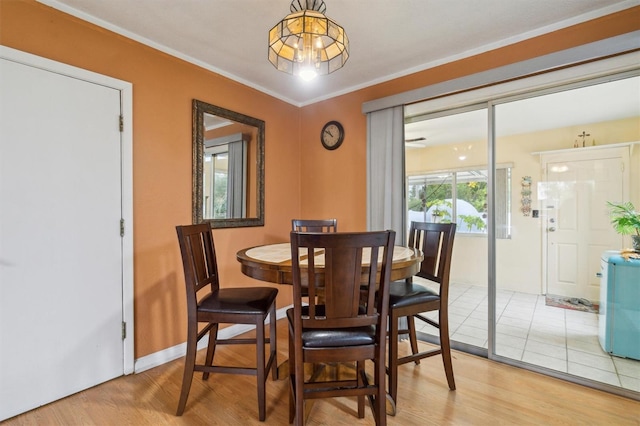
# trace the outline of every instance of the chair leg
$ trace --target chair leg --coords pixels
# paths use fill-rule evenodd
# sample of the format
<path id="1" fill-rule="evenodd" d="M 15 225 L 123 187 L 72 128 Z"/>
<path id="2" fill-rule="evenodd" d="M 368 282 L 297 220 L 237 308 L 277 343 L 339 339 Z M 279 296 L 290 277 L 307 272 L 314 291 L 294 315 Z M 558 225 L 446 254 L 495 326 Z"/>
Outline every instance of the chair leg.
<path id="1" fill-rule="evenodd" d="M 398 356 L 398 317 L 390 310 L 389 317 L 389 335 L 388 362 L 389 366 L 388 371 L 388 376 L 389 384 L 388 386 L 390 398 L 396 403 L 397 392 Z"/>
<path id="2" fill-rule="evenodd" d="M 364 361 L 357 361 L 356 366 L 356 378 L 358 387 L 360 388 L 364 387 L 364 382 L 363 378 L 364 372 Z M 358 414 L 358 418 L 364 418 L 365 414 L 365 396 L 360 394 L 357 398 Z"/>
<path id="3" fill-rule="evenodd" d="M 289 377 L 287 379 L 289 383 L 289 424 L 293 423 L 295 419 L 296 410 L 295 387 L 294 381 L 295 365 L 295 356 L 292 338 L 291 337 L 292 330 L 291 329 L 291 325 L 289 325 L 289 342 L 288 346 L 289 350 L 288 365 L 289 369 L 288 373 Z"/>
<path id="4" fill-rule="evenodd" d="M 453 370 L 449 335 L 448 320 L 448 313 L 446 309 L 444 310 L 441 309 L 439 313 L 440 331 L 440 341 L 445 372 L 450 390 L 456 390 Z"/>
<path id="5" fill-rule="evenodd" d="M 440 315 L 439 319 L 440 323 L 440 342 L 444 367 L 447 380 L 450 390 L 456 390 L 453 370 L 449 335 L 447 311 L 440 310 Z"/>
<path id="6" fill-rule="evenodd" d="M 292 383 L 289 383 L 289 424 L 293 423 L 293 422 L 295 418 L 295 403 L 294 394 L 293 390 Z"/>
<path id="7" fill-rule="evenodd" d="M 377 393 L 375 400 L 374 417 L 377 426 L 386 426 L 386 396 L 387 396 L 385 384 L 385 380 L 386 376 L 385 371 L 385 366 L 383 362 L 375 362 L 374 369 L 374 376 L 375 384 L 378 386 Z M 384 348 L 382 348 L 381 352 L 384 352 Z"/>
<path id="8" fill-rule="evenodd" d="M 218 330 L 218 324 L 214 324 L 209 331 L 207 350 L 204 366 L 213 366 L 213 360 L 216 347 L 217 334 Z M 207 380 L 209 376 L 210 372 L 203 372 L 203 380 Z"/>
<path id="9" fill-rule="evenodd" d="M 181 392 L 177 409 L 176 416 L 182 416 L 185 408 L 192 382 L 196 358 L 197 348 L 197 326 L 189 327 L 186 352 Z"/>
<path id="10" fill-rule="evenodd" d="M 292 337 L 293 330 L 291 330 L 290 335 L 289 346 L 290 350 L 289 355 L 289 371 L 291 383 L 292 407 L 290 413 L 292 412 L 293 416 L 290 420 L 296 426 L 304 426 L 305 420 L 304 382 L 304 362 L 296 363 L 295 353 L 296 349 Z"/>
<path id="11" fill-rule="evenodd" d="M 265 318 L 259 317 L 256 323 L 256 357 L 257 379 L 257 394 L 259 410 L 259 420 L 264 421 L 266 417 L 266 410 L 265 395 L 266 391 L 265 350 L 265 324 L 264 322 Z"/>
<path id="12" fill-rule="evenodd" d="M 296 426 L 304 426 L 305 417 L 304 406 L 304 364 L 300 366 L 297 364 L 290 366 L 294 371 L 293 384 L 293 391 L 294 415 L 293 424 Z"/>
<path id="13" fill-rule="evenodd" d="M 304 388 L 304 377 L 300 374 L 296 373 L 294 381 L 295 381 L 295 390 L 294 394 L 295 402 L 295 409 L 294 426 L 304 426 L 305 420 L 305 411 Z"/>
<path id="14" fill-rule="evenodd" d="M 415 320 L 414 316 L 410 315 L 406 317 L 408 326 L 409 333 L 409 337 L 412 353 L 414 355 L 418 353 L 417 339 L 416 332 L 415 324 Z M 416 365 L 420 364 L 420 360 L 416 358 L 415 363 Z"/>
<path id="15" fill-rule="evenodd" d="M 275 301 L 271 307 L 270 314 L 270 331 L 269 335 L 270 343 L 269 345 L 270 349 L 270 354 L 269 359 L 274 358 L 271 365 L 272 373 L 272 378 L 274 381 L 278 379 L 277 347 L 277 336 L 276 331 L 277 327 L 276 308 Z"/>

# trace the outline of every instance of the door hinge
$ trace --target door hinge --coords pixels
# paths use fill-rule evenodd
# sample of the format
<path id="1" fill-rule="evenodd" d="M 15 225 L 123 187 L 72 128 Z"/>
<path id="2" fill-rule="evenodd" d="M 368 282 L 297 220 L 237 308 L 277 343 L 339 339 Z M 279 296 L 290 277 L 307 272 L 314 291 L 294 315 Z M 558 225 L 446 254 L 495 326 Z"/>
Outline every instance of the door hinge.
<path id="1" fill-rule="evenodd" d="M 122 324 L 121 335 L 122 333 L 122 340 L 125 340 L 126 338 L 126 322 L 123 321 Z"/>
<path id="2" fill-rule="evenodd" d="M 621 172 L 624 172 L 625 170 L 625 163 L 623 162 L 621 162 Z"/>
<path id="3" fill-rule="evenodd" d="M 119 131 L 122 132 L 123 132 L 124 128 L 124 119 L 123 115 L 120 115 L 119 118 Z"/>
<path id="4" fill-rule="evenodd" d="M 123 237 L 124 237 L 125 229 L 125 223 L 124 219 L 121 219 L 120 222 L 120 236 Z"/>

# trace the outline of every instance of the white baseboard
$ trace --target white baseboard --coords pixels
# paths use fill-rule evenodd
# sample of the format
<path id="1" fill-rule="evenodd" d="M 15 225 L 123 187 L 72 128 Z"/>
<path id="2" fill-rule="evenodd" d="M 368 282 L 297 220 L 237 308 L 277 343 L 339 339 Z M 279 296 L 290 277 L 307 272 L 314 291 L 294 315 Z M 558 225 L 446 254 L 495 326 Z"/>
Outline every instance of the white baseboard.
<path id="1" fill-rule="evenodd" d="M 136 358 L 134 366 L 134 373 L 139 373 L 158 366 L 184 356 L 186 352 L 186 342 L 182 343 L 137 359 Z M 253 325 L 237 324 L 225 328 L 219 331 L 218 336 L 221 339 L 228 339 L 249 331 L 255 328 Z M 285 318 L 286 312 L 291 306 L 287 306 L 277 310 L 276 315 L 277 320 Z M 198 345 L 198 350 L 205 348 L 207 343 L 207 339 L 202 338 Z"/>

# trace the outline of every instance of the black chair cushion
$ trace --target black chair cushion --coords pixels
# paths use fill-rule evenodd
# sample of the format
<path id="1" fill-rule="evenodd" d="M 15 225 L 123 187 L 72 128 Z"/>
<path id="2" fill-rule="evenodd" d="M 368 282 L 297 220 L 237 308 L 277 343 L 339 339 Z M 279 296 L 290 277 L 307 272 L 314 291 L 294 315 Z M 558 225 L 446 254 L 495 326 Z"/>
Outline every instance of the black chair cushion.
<path id="1" fill-rule="evenodd" d="M 360 327 L 336 329 L 304 329 L 302 333 L 302 340 L 303 346 L 309 348 L 332 347 L 366 345 L 375 344 L 375 326 L 366 326 Z M 287 310 L 287 316 L 290 323 L 293 324 L 294 310 L 291 308 Z M 308 315 L 308 306 L 303 307 L 303 315 Z M 319 311 L 318 315 L 322 315 Z"/>
<path id="2" fill-rule="evenodd" d="M 224 288 L 213 294 L 207 296 L 201 300 L 198 309 L 199 311 L 216 313 L 255 314 L 266 314 L 276 298 L 279 290 L 268 287 L 242 287 L 240 288 Z"/>
<path id="3" fill-rule="evenodd" d="M 412 283 L 408 283 L 405 281 L 399 281 L 391 283 L 389 299 L 391 309 L 404 307 L 427 302 L 440 300 L 440 296 L 435 292 L 421 285 Z"/>

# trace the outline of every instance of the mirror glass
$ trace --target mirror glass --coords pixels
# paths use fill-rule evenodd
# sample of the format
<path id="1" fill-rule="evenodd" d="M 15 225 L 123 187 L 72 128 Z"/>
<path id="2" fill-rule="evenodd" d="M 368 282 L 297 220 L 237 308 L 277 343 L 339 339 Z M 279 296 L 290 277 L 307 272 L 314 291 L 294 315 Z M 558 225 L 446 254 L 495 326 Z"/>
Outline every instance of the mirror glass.
<path id="1" fill-rule="evenodd" d="M 264 226 L 264 121 L 194 99 L 193 104 L 193 223 L 207 222 L 214 228 L 260 226 Z"/>

